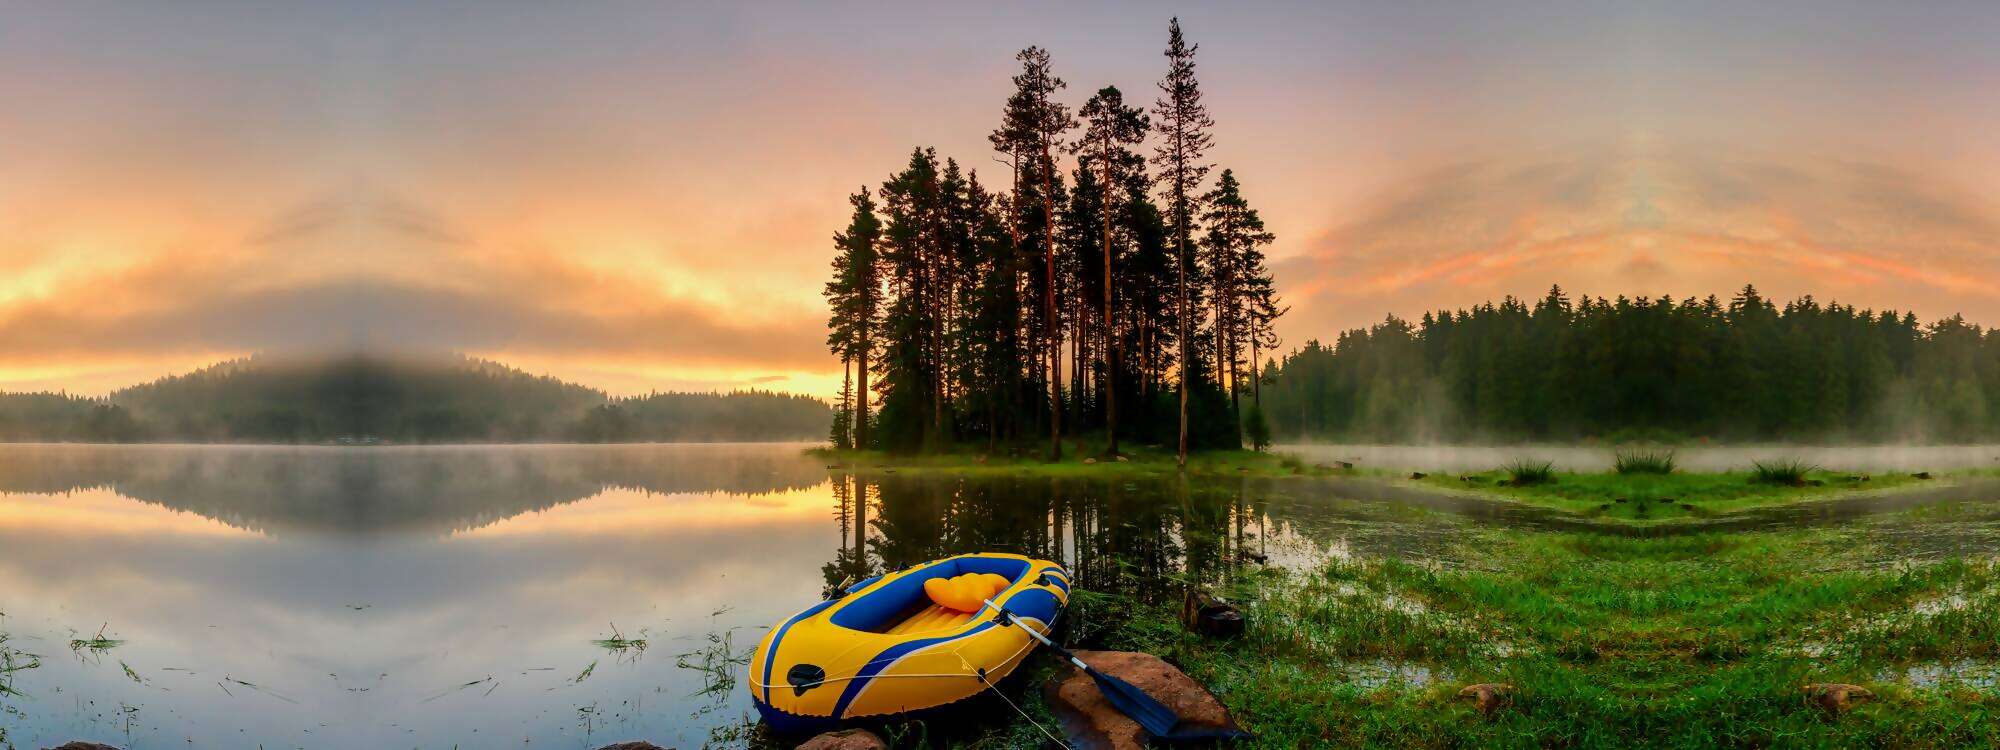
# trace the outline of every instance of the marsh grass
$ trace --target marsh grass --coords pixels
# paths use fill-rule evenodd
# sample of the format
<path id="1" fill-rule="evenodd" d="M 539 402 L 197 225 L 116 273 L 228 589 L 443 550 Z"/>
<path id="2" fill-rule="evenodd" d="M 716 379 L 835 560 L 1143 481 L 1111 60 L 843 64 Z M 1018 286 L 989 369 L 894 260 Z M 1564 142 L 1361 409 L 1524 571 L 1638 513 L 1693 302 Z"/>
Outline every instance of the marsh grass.
<path id="1" fill-rule="evenodd" d="M 98 655 L 123 645 L 126 641 L 104 637 L 104 632 L 109 623 L 104 623 L 93 637 L 85 639 L 72 639 L 69 644 L 70 649 L 74 652 Z"/>
<path id="2" fill-rule="evenodd" d="M 621 659 L 637 659 L 649 647 L 648 630 L 642 629 L 635 637 L 627 638 L 614 623 L 610 623 L 612 634 L 609 638 L 593 640 L 592 643 Z"/>
<path id="3" fill-rule="evenodd" d="M 1522 487 L 1545 484 L 1557 481 L 1552 461 L 1532 461 L 1525 459 L 1518 459 L 1502 468 L 1507 476 L 1506 482 L 1509 486 Z"/>
<path id="4" fill-rule="evenodd" d="M 1627 475 L 1643 474 L 1648 475 L 1661 475 L 1672 474 L 1677 467 L 1676 452 L 1670 449 L 1625 449 L 1617 452 L 1614 458 L 1614 470 L 1616 474 Z"/>
<path id="5" fill-rule="evenodd" d="M 1883 490 L 1917 486 L 1921 482 L 1906 475 L 1879 475 L 1862 482 L 1807 482 L 1796 485 L 1758 483 L 1749 472 L 1708 473 L 1679 471 L 1671 474 L 1563 473 L 1557 481 L 1525 486 L 1514 486 L 1502 469 L 1469 476 L 1470 483 L 1451 477 L 1430 476 L 1421 481 L 1428 485 L 1462 491 L 1470 486 L 1511 499 L 1606 520 L 1626 520 L 1653 523 L 1683 521 L 1756 508 L 1834 496 L 1862 489 Z"/>
<path id="6" fill-rule="evenodd" d="M 1233 641 L 1202 640 L 1174 625 L 1174 607 L 1099 594 L 1081 598 L 1086 617 L 1069 635 L 1080 646 L 1145 650 L 1160 655 L 1215 691 L 1258 738 L 1253 747 L 1356 746 L 1411 747 L 1665 747 L 1778 746 L 1987 747 L 2000 743 L 2000 693 L 1950 686 L 1929 690 L 1875 678 L 1893 664 L 2000 660 L 2000 567 L 1982 561 L 1911 562 L 1887 568 L 1874 567 L 1882 552 L 1839 530 L 1715 533 L 1660 537 L 1483 530 L 1469 535 L 1456 567 L 1401 560 L 1335 560 L 1308 572 L 1261 570 L 1241 577 L 1228 589 L 1252 620 L 1244 637 Z M 1804 704 L 1799 687 L 1808 682 L 1852 682 L 1876 691 L 1879 698 L 1834 722 Z M 1512 704 L 1488 720 L 1454 697 L 1458 687 L 1471 682 L 1506 682 L 1518 687 Z M 1365 679 L 1355 665 L 1399 666 L 1438 681 Z M 1806 638 L 1826 644 L 1813 656 L 1799 652 Z M 1741 473 L 1720 484 L 1749 485 Z"/>
<path id="7" fill-rule="evenodd" d="M 17 673 L 39 668 L 42 660 L 39 655 L 19 650 L 10 645 L 10 636 L 4 632 L 0 632 L 0 696 L 21 697 L 21 693 L 14 688 L 14 678 Z"/>
<path id="8" fill-rule="evenodd" d="M 1808 475 L 1820 468 L 1796 458 L 1752 462 L 1751 481 L 1759 483 L 1795 487 L 1807 486 Z"/>
<path id="9" fill-rule="evenodd" d="M 697 697 L 722 697 L 738 687 L 738 669 L 749 664 L 755 647 L 737 648 L 734 644 L 735 627 L 720 631 L 707 633 L 702 647 L 676 655 L 676 667 L 694 671 L 701 675 L 702 687 L 693 694 Z"/>

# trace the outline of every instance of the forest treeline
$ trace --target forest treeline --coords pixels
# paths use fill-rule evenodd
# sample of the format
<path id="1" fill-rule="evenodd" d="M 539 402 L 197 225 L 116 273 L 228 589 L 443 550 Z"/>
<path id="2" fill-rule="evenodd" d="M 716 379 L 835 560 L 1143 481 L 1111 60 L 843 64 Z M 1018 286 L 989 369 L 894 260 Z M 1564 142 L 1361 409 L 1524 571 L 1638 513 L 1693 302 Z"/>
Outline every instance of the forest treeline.
<path id="1" fill-rule="evenodd" d="M 245 358 L 119 390 L 102 399 L 44 393 L 0 393 L 0 441 L 140 442 L 151 441 L 307 443 L 370 439 L 406 443 L 564 441 L 603 442 L 780 440 L 817 439 L 823 435 L 831 408 L 812 397 L 754 391 L 727 393 L 660 393 L 614 399 L 602 391 L 476 359 L 349 356 L 293 359 Z"/>
<path id="2" fill-rule="evenodd" d="M 833 444 L 903 451 L 940 450 L 967 443 L 990 450 L 1038 443 L 1059 458 L 1064 435 L 1103 434 L 1114 454 L 1121 439 L 1179 448 L 1238 447 L 1245 432 L 1258 436 L 1256 362 L 1277 343 L 1271 324 L 1281 313 L 1262 249 L 1274 241 L 1231 170 L 1211 176 L 1212 120 L 1195 75 L 1195 52 L 1174 20 L 1168 28 L 1167 69 L 1149 113 L 1113 85 L 1098 89 L 1074 111 L 1058 99 L 1067 84 L 1055 74 L 1048 51 L 1033 46 L 1019 53 L 1020 71 L 989 140 L 1004 167 L 996 180 L 922 147 L 880 187 L 851 195 L 852 221 L 833 237 L 836 254 L 829 284 L 829 347 L 843 360 L 848 378 L 831 433 Z"/>
<path id="3" fill-rule="evenodd" d="M 1748 285 L 1730 299 L 1569 298 L 1558 286 L 1533 303 L 1516 299 L 1425 315 L 1416 325 L 1396 318 L 1341 334 L 1330 347 L 1315 340 L 1270 366 L 1264 396 L 1273 431 L 1288 439 L 1415 440 L 1628 438 L 1813 439 L 1963 441 L 2000 437 L 2000 330 L 1985 331 L 1957 316 L 1922 325 L 1912 314 L 1819 303 L 1809 296 L 1779 306 Z"/>

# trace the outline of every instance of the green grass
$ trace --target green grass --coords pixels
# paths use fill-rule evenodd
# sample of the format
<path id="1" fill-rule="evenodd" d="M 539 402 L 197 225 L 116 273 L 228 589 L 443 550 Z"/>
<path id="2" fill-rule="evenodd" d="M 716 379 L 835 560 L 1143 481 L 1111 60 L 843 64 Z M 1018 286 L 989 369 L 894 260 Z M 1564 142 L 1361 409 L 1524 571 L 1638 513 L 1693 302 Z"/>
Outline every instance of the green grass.
<path id="1" fill-rule="evenodd" d="M 1798 459 L 1775 459 L 1771 461 L 1755 461 L 1751 472 L 1752 480 L 1759 483 L 1792 486 L 1805 486 L 1808 481 L 1808 475 L 1818 470 L 1817 466 L 1806 463 Z"/>
<path id="2" fill-rule="evenodd" d="M 1761 482 L 1755 472 L 1689 473 L 1554 473 L 1551 479 L 1528 484 L 1514 482 L 1513 468 L 1451 476 L 1430 475 L 1421 480 L 1424 485 L 1457 490 L 1468 489 L 1599 519 L 1641 522 L 1687 521 L 1755 508 L 1831 497 L 1845 492 L 1913 486 L 1919 482 L 1908 474 L 1855 475 L 1815 472 L 1796 484 Z"/>
<path id="3" fill-rule="evenodd" d="M 1991 746 L 2000 740 L 2000 694 L 1959 685 L 1927 690 L 1877 679 L 1886 667 L 1942 659 L 1994 660 L 2000 639 L 2000 570 L 1991 563 L 1950 562 L 1881 570 L 1852 567 L 1871 558 L 1867 549 L 1842 533 L 1709 534 L 1659 539 L 1491 531 L 1478 533 L 1465 545 L 1476 566 L 1448 569 L 1397 561 L 1335 562 L 1305 574 L 1264 571 L 1234 588 L 1252 618 L 1249 632 L 1239 641 L 1206 641 L 1175 628 L 1171 608 L 1082 602 L 1080 608 L 1130 611 L 1121 621 L 1080 635 L 1106 646 L 1150 651 L 1174 662 L 1217 692 L 1264 747 L 1342 746 L 1435 747 Z M 1834 722 L 1804 705 L 1798 688 L 1807 682 L 1852 682 L 1873 688 L 1882 698 Z M 1457 688 L 1473 682 L 1506 682 L 1518 687 L 1512 704 L 1489 720 L 1454 698 Z M 1435 681 L 1369 682 L 1355 675 L 1382 663 L 1419 667 Z M 1930 612 L 1919 605 L 1956 591 L 1965 606 Z"/>
<path id="4" fill-rule="evenodd" d="M 1633 449 L 1618 451 L 1614 459 L 1614 469 L 1616 473 L 1626 475 L 1644 474 L 1653 475 L 1663 475 L 1673 473 L 1677 467 L 1675 451 L 1667 449 Z"/>
<path id="5" fill-rule="evenodd" d="M 1509 486 L 1522 487 L 1545 484 L 1555 481 L 1556 477 L 1552 462 L 1548 461 L 1535 462 L 1520 458 L 1502 469 L 1507 475 L 1506 481 Z"/>

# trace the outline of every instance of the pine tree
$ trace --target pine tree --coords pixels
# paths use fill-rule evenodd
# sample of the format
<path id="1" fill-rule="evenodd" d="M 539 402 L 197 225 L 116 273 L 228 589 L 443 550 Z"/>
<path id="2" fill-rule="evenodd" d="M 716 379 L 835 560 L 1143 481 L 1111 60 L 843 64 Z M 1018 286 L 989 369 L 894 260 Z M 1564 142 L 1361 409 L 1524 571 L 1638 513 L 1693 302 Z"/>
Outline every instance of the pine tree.
<path id="1" fill-rule="evenodd" d="M 1190 276 L 1196 276 L 1192 252 L 1195 219 L 1200 209 L 1199 190 L 1211 165 L 1203 160 L 1212 142 L 1210 130 L 1215 124 L 1201 101 L 1202 95 L 1194 74 L 1194 56 L 1199 46 L 1185 43 L 1177 18 L 1170 20 L 1168 46 L 1165 52 L 1170 64 L 1168 75 L 1158 84 L 1161 94 L 1153 109 L 1161 138 L 1152 162 L 1161 169 L 1158 178 L 1164 187 L 1166 206 L 1176 264 L 1177 337 L 1180 349 L 1178 461 L 1185 466 L 1189 447 L 1188 406 L 1197 304 Z"/>
<path id="2" fill-rule="evenodd" d="M 1021 192 L 1019 175 L 1021 162 L 1027 162 L 1032 175 L 1039 178 L 1043 226 L 1044 274 L 1041 280 L 1042 304 L 1041 334 L 1047 363 L 1050 416 L 1050 460 L 1060 459 L 1062 395 L 1061 390 L 1061 320 L 1057 299 L 1060 282 L 1057 274 L 1055 152 L 1062 145 L 1062 136 L 1076 124 L 1066 106 L 1053 100 L 1054 93 L 1067 85 L 1052 73 L 1049 52 L 1033 45 L 1017 55 L 1023 70 L 1013 78 L 1017 90 L 1009 99 L 1001 127 L 989 137 L 998 150 L 1012 154 L 1018 169 L 1015 190 L 1017 214 Z"/>
<path id="3" fill-rule="evenodd" d="M 1113 233 L 1117 203 L 1115 199 L 1129 180 L 1143 172 L 1144 159 L 1131 150 L 1145 139 L 1150 123 L 1141 108 L 1125 106 L 1120 89 L 1108 86 L 1099 90 L 1080 110 L 1086 130 L 1073 148 L 1087 164 L 1081 166 L 1095 172 L 1099 189 L 1104 197 L 1100 210 L 1102 227 L 1100 246 L 1103 258 L 1102 337 L 1107 370 L 1104 389 L 1108 446 L 1107 455 L 1118 454 L 1118 432 L 1116 395 L 1121 353 L 1114 321 L 1114 248 Z"/>
<path id="4" fill-rule="evenodd" d="M 1215 188 L 1201 199 L 1208 208 L 1202 219 L 1208 228 L 1203 244 L 1209 276 L 1209 292 L 1215 315 L 1213 322 L 1218 377 L 1223 377 L 1225 388 L 1231 399 L 1233 413 L 1239 413 L 1237 369 L 1244 345 L 1259 336 L 1258 316 L 1273 314 L 1275 307 L 1268 269 L 1264 267 L 1262 247 L 1275 241 L 1256 210 L 1249 206 L 1232 171 L 1224 169 Z"/>
<path id="5" fill-rule="evenodd" d="M 836 254 L 833 264 L 833 276 L 824 289 L 830 308 L 828 344 L 842 359 L 857 362 L 858 384 L 852 406 L 854 413 L 849 419 L 853 435 L 851 445 L 858 448 L 870 447 L 868 425 L 870 355 L 875 345 L 871 337 L 881 299 L 881 290 L 877 275 L 878 253 L 877 244 L 881 234 L 881 224 L 875 214 L 875 205 L 867 189 L 863 188 L 849 198 L 854 210 L 848 229 L 833 236 Z"/>

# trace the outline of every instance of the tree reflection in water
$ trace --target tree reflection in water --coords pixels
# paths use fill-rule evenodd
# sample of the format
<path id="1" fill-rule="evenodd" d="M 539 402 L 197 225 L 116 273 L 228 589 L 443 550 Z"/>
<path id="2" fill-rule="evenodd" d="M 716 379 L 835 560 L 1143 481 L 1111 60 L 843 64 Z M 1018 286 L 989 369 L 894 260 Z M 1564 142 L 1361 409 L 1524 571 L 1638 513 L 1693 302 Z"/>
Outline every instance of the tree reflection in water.
<path id="1" fill-rule="evenodd" d="M 1154 601 L 1179 599 L 1186 586 L 1227 582 L 1246 562 L 1263 558 L 1267 523 L 1265 501 L 1251 492 L 1250 481 L 1192 482 L 1186 478 L 1098 480 L 1028 477 L 866 476 L 836 473 L 831 482 L 843 542 L 822 570 L 828 596 L 833 596 L 842 585 L 942 557 L 972 552 L 1009 552 L 1058 561 L 1069 568 L 1078 587 Z"/>

